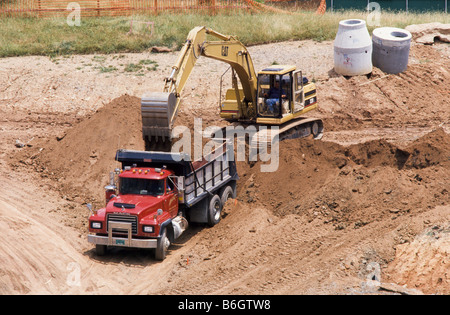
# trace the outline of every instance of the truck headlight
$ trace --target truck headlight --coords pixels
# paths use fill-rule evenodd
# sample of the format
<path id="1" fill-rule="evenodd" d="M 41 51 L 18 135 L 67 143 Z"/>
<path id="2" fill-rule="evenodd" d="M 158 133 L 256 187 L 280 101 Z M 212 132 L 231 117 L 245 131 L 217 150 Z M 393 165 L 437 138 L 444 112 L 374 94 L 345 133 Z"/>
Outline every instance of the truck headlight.
<path id="1" fill-rule="evenodd" d="M 154 227 L 152 226 L 143 226 L 143 232 L 146 233 L 153 233 L 154 231 Z"/>
<path id="2" fill-rule="evenodd" d="M 91 228 L 96 229 L 101 229 L 102 227 L 102 223 L 100 222 L 91 222 Z"/>

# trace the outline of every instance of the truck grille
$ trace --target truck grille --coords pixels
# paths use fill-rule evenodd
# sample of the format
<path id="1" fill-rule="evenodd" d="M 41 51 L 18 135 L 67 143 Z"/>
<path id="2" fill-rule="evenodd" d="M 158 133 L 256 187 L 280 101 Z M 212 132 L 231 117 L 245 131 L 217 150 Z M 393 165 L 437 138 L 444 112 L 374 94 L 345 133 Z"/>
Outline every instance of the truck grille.
<path id="1" fill-rule="evenodd" d="M 119 215 L 109 214 L 107 218 L 107 230 L 109 230 L 109 223 L 110 221 L 119 222 L 131 223 L 132 225 L 132 234 L 137 234 L 137 216 L 131 215 Z M 129 231 L 122 229 L 113 228 L 112 232 L 115 233 L 126 233 Z"/>

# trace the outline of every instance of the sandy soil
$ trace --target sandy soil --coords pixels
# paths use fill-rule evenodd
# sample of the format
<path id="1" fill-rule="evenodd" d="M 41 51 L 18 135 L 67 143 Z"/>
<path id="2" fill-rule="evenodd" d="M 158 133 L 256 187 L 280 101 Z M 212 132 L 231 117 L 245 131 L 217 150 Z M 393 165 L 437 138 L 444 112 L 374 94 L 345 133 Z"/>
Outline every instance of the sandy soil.
<path id="1" fill-rule="evenodd" d="M 159 91 L 178 53 L 71 56 L 67 58 L 28 57 L 0 59 L 0 180 L 0 223 L 2 234 L 0 246 L 0 294 L 394 294 L 405 293 L 450 294 L 450 159 L 450 65 L 450 48 L 444 44 L 425 46 L 413 44 L 408 71 L 398 75 L 386 75 L 376 68 L 371 76 L 344 78 L 333 71 L 332 42 L 301 41 L 249 47 L 257 70 L 271 63 L 294 64 L 317 83 L 320 107 L 314 114 L 324 120 L 326 130 L 322 141 L 307 139 L 286 141 L 281 146 L 279 172 L 259 173 L 259 164 L 238 163 L 240 177 L 237 200 L 227 203 L 220 224 L 213 228 L 194 225 L 172 246 L 165 262 L 156 262 L 146 250 L 115 249 L 106 257 L 97 257 L 87 239 L 87 201 L 101 207 L 109 171 L 118 166 L 113 157 L 117 148 L 142 149 L 139 98 L 147 91 Z M 184 102 L 176 124 L 192 125 L 194 117 L 202 117 L 204 126 L 226 124 L 218 118 L 219 80 L 227 65 L 206 59 L 200 59 L 184 92 Z M 132 63 L 144 68 L 128 67 Z"/>

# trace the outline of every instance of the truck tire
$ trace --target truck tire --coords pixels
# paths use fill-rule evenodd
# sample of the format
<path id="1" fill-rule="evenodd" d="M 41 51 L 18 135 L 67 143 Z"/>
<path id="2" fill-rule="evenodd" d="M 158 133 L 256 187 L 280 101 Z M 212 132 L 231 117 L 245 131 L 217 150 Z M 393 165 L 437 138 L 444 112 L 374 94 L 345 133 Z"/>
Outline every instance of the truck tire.
<path id="1" fill-rule="evenodd" d="M 227 186 L 223 191 L 221 195 L 221 199 L 222 207 L 223 207 L 228 199 L 235 198 L 235 193 L 232 187 L 231 186 Z"/>
<path id="2" fill-rule="evenodd" d="M 219 223 L 221 215 L 222 208 L 222 204 L 221 199 L 218 195 L 214 195 L 211 199 L 209 204 L 208 215 L 208 225 L 211 227 Z"/>
<path id="3" fill-rule="evenodd" d="M 155 259 L 161 261 L 165 259 L 167 250 L 168 248 L 169 241 L 167 237 L 167 233 L 165 228 L 157 242 L 157 246 L 155 249 Z"/>
<path id="4" fill-rule="evenodd" d="M 96 253 L 98 256 L 102 256 L 106 255 L 107 249 L 107 245 L 102 245 L 96 244 Z"/>

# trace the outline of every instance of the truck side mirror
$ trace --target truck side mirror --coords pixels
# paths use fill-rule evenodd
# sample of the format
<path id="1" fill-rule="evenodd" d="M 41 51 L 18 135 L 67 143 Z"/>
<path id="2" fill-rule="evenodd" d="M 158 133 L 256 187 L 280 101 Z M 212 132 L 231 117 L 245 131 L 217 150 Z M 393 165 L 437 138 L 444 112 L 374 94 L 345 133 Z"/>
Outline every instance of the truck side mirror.
<path id="1" fill-rule="evenodd" d="M 110 183 L 105 188 L 105 198 L 106 204 L 115 196 L 117 187 L 116 188 L 115 181 L 115 172 L 116 174 L 118 170 L 117 168 L 114 172 L 110 172 Z M 119 172 L 120 174 L 120 171 Z"/>
<path id="2" fill-rule="evenodd" d="M 97 213 L 94 211 L 93 212 L 93 207 L 91 203 L 87 203 L 89 204 L 86 204 L 87 209 L 88 207 L 89 212 L 89 216 L 91 216 Z"/>

